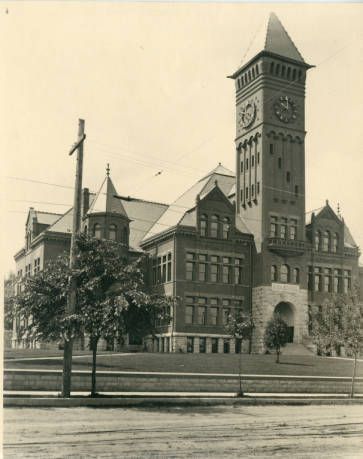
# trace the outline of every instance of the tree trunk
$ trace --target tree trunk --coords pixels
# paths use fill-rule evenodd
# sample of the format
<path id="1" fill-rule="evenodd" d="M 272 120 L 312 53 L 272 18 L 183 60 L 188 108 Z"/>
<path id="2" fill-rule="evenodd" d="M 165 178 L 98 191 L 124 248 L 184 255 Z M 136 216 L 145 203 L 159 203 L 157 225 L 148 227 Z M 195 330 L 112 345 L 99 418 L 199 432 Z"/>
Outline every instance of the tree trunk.
<path id="1" fill-rule="evenodd" d="M 239 356 L 239 391 L 237 395 L 239 397 L 243 397 L 244 393 L 243 394 L 242 383 L 242 341 L 241 339 L 241 344 Z"/>
<path id="2" fill-rule="evenodd" d="M 91 339 L 92 355 L 92 366 L 91 387 L 91 395 L 92 397 L 96 396 L 96 367 L 97 347 L 99 338 L 97 337 Z"/>
<path id="3" fill-rule="evenodd" d="M 352 399 L 354 396 L 354 389 L 356 373 L 357 359 L 357 351 L 355 351 L 354 354 L 354 360 L 353 371 L 351 387 L 350 396 Z"/>
<path id="4" fill-rule="evenodd" d="M 278 348 L 276 348 L 276 363 L 280 363 L 280 349 Z"/>

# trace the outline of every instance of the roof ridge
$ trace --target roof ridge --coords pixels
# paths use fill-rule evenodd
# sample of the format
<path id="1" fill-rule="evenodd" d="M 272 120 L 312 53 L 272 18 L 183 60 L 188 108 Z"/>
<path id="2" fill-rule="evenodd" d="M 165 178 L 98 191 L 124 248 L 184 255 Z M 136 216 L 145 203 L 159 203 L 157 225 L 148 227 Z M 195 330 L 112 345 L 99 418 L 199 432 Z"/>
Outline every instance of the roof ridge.
<path id="1" fill-rule="evenodd" d="M 63 214 L 61 213 L 41 211 L 34 209 L 33 209 L 36 213 L 40 213 L 54 215 L 58 215 L 62 216 Z"/>

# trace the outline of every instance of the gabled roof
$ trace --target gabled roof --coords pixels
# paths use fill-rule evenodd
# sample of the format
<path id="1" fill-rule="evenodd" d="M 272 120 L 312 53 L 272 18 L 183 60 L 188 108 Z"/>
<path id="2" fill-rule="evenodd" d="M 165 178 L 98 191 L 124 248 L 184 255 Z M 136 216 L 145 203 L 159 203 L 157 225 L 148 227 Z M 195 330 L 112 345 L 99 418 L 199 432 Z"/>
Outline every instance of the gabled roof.
<path id="1" fill-rule="evenodd" d="M 72 231 L 73 223 L 73 208 L 72 206 L 66 213 L 61 216 L 50 226 L 44 231 L 46 232 L 69 233 L 73 232 Z"/>
<path id="2" fill-rule="evenodd" d="M 87 215 L 98 213 L 116 213 L 128 217 L 121 200 L 114 197 L 118 194 L 115 188 L 111 179 L 107 172 L 107 174 L 95 198 L 91 204 L 87 212 Z"/>
<path id="3" fill-rule="evenodd" d="M 272 12 L 264 21 L 264 22 L 257 32 L 246 53 L 241 62 L 240 68 L 242 68 L 259 54 L 264 51 L 290 59 L 303 64 L 307 65 L 304 60 L 293 41 L 275 13 Z"/>
<path id="4" fill-rule="evenodd" d="M 37 222 L 41 224 L 45 224 L 50 225 L 56 221 L 62 214 L 56 213 L 52 213 L 40 211 L 36 211 L 36 214 Z"/>
<path id="5" fill-rule="evenodd" d="M 186 213 L 195 207 L 198 194 L 202 198 L 212 190 L 216 185 L 216 180 L 220 189 L 227 197 L 234 184 L 235 178 L 233 172 L 224 167 L 220 164 L 204 177 L 197 182 L 171 204 L 167 209 L 150 229 L 143 239 L 144 241 L 181 223 L 189 225 L 192 217 L 190 214 L 187 219 Z"/>

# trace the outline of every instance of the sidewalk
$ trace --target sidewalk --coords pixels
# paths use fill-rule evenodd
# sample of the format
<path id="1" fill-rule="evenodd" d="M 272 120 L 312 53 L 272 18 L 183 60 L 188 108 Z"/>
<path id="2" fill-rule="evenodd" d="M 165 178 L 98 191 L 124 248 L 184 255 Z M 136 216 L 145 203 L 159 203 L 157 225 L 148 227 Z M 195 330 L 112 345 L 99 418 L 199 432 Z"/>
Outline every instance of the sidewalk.
<path id="1" fill-rule="evenodd" d="M 227 405 L 310 405 L 337 404 L 363 404 L 363 394 L 356 394 L 354 399 L 349 398 L 348 394 L 336 394 L 332 393 L 320 394 L 286 393 L 245 393 L 244 397 L 237 397 L 235 393 L 189 392 L 164 392 L 160 393 L 152 392 L 100 392 L 97 397 L 91 398 L 88 392 L 72 392 L 72 397 L 67 399 L 61 398 L 58 392 L 48 391 L 4 391 L 4 407 L 79 407 L 83 406 L 96 407 L 146 407 L 151 406 L 155 407 L 170 406 L 204 406 Z"/>

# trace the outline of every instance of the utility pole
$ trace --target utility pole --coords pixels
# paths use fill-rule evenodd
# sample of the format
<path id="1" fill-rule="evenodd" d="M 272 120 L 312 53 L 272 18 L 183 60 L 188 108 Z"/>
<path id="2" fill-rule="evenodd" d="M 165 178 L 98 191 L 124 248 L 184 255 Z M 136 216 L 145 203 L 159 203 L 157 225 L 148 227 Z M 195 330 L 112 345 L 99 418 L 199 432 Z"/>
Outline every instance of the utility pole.
<path id="1" fill-rule="evenodd" d="M 70 315 L 74 313 L 76 309 L 77 293 L 77 280 L 74 274 L 76 262 L 76 237 L 80 230 L 81 214 L 82 173 L 83 171 L 83 144 L 86 137 L 84 130 L 85 123 L 83 119 L 79 119 L 78 139 L 68 154 L 72 155 L 77 149 L 75 186 L 74 194 L 73 217 L 73 222 L 70 253 L 70 262 L 69 266 L 71 272 L 69 280 L 69 289 L 67 298 L 66 315 Z M 73 353 L 73 338 L 70 334 L 64 342 L 63 373 L 62 396 L 68 398 L 70 397 L 71 393 L 72 351 Z"/>

